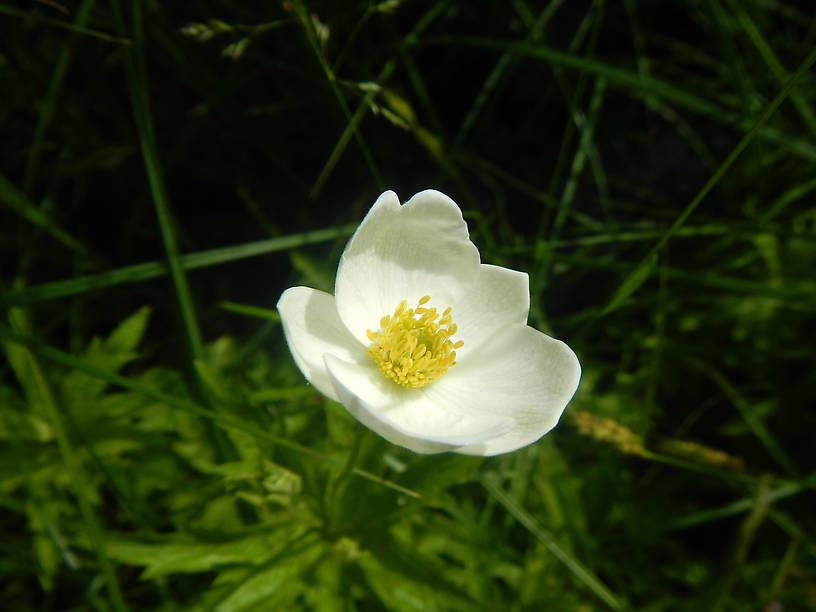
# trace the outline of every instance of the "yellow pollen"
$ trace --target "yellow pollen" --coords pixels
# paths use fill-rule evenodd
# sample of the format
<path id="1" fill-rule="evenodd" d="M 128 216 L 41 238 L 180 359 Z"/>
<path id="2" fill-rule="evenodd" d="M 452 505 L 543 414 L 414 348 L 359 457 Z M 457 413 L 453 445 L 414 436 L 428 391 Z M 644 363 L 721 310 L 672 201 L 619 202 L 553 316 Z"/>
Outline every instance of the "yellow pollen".
<path id="1" fill-rule="evenodd" d="M 367 330 L 367 337 L 373 342 L 367 352 L 373 359 L 384 376 L 407 388 L 416 389 L 422 388 L 440 377 L 455 364 L 456 350 L 463 345 L 462 341 L 454 342 L 449 338 L 457 332 L 457 326 L 452 321 L 449 307 L 440 315 L 435 308 L 424 307 L 431 299 L 427 295 L 419 300 L 416 308 L 408 308 L 405 300 L 401 301 L 391 316 L 387 315 L 380 318 L 378 331 Z"/>

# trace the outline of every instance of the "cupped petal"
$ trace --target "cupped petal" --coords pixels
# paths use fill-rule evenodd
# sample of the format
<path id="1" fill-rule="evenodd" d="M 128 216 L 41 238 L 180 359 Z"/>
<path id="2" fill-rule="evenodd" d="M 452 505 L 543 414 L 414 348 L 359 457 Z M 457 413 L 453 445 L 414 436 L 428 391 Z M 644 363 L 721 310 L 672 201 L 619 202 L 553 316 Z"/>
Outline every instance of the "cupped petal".
<path id="1" fill-rule="evenodd" d="M 457 326 L 457 332 L 454 339 L 463 341 L 463 346 L 457 350 L 457 363 L 461 363 L 472 355 L 478 355 L 482 345 L 513 324 L 526 324 L 530 305 L 529 281 L 527 273 L 492 265 L 481 264 L 477 278 L 468 291 L 458 302 L 452 305 L 452 320 Z M 442 308 L 449 306 L 442 303 Z"/>
<path id="2" fill-rule="evenodd" d="M 327 352 L 347 361 L 357 362 L 369 359 L 356 339 L 350 334 L 338 315 L 334 297 L 327 293 L 306 287 L 293 287 L 285 291 L 279 299 L 277 306 L 286 340 L 296 363 L 307 380 L 319 391 L 335 401 L 339 401 L 327 372 L 323 356 Z"/>
<path id="3" fill-rule="evenodd" d="M 467 407 L 476 418 L 500 415 L 516 421 L 515 427 L 503 435 L 455 449 L 457 453 L 488 456 L 512 451 L 535 442 L 555 426 L 578 386 L 581 370 L 577 357 L 567 345 L 525 325 L 514 325 L 498 335 L 467 360 L 456 364 L 442 377 L 427 387 L 427 396 L 435 405 Z"/>
<path id="4" fill-rule="evenodd" d="M 344 361 L 331 354 L 325 354 L 326 367 L 340 401 L 356 419 L 389 441 L 419 453 L 435 453 L 487 443 L 492 438 L 505 435 L 516 425 L 513 419 L 501 414 L 472 413 L 463 405 L 437 406 L 423 390 L 406 389 L 385 378 L 373 364 L 360 365 Z"/>
<path id="5" fill-rule="evenodd" d="M 479 275 L 479 252 L 469 239 L 468 231 L 460 209 L 449 197 L 435 190 L 427 190 L 417 194 L 401 206 L 394 191 L 387 191 L 379 197 L 349 242 L 339 262 L 335 291 L 339 315 L 353 335 L 364 345 L 369 345 L 366 329 L 376 330 L 383 315 L 391 315 L 403 299 L 412 308 L 422 296 L 429 295 L 432 299 L 431 305 L 457 303 Z"/>

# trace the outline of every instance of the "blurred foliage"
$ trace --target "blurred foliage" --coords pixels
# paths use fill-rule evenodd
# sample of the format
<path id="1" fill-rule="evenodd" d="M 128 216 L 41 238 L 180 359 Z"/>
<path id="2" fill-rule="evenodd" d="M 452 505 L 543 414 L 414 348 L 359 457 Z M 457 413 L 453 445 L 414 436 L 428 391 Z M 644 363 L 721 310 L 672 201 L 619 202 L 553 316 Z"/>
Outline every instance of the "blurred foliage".
<path id="1" fill-rule="evenodd" d="M 278 3 L 0 0 L 0 308 L 0 530 L 0 607 L 4 610 L 764 610 L 816 610 L 815 417 L 816 259 L 816 18 L 809 2 L 754 0 L 426 2 L 407 0 Z M 330 290 L 342 244 L 381 190 L 392 187 L 404 199 L 426 187 L 439 188 L 461 204 L 484 261 L 530 272 L 532 292 L 531 324 L 569 342 L 583 364 L 583 380 L 558 429 L 529 448 L 501 457 L 419 456 L 385 443 L 304 383 L 288 353 L 272 306 L 283 289 L 297 283 Z"/>

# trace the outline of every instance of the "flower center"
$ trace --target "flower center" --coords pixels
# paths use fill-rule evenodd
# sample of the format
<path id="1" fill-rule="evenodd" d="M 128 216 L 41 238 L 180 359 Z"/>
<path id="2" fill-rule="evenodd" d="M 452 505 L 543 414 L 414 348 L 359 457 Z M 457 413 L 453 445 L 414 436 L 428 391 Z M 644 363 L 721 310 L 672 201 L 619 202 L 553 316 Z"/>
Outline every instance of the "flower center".
<path id="1" fill-rule="evenodd" d="M 384 376 L 407 388 L 416 389 L 422 388 L 440 377 L 455 364 L 456 354 L 454 350 L 463 346 L 463 341 L 453 342 L 450 338 L 458 329 L 452 321 L 449 307 L 440 316 L 436 309 L 423 307 L 431 298 L 424 295 L 415 309 L 408 308 L 405 300 L 401 301 L 391 316 L 385 315 L 380 319 L 378 331 L 367 330 L 367 336 L 373 343 L 367 352 L 377 364 Z"/>

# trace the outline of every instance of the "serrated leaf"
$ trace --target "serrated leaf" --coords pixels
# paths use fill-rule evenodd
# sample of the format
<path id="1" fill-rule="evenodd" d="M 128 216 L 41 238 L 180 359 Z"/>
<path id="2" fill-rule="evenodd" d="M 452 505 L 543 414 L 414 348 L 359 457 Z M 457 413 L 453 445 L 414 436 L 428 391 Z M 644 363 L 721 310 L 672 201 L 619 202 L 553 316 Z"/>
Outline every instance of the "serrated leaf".
<path id="1" fill-rule="evenodd" d="M 218 402 L 229 402 L 230 395 L 227 389 L 228 387 L 222 380 L 219 372 L 209 364 L 197 358 L 194 362 L 195 369 L 207 389 Z"/>
<path id="2" fill-rule="evenodd" d="M 133 350 L 140 344 L 147 326 L 152 309 L 148 306 L 144 306 L 124 320 L 112 331 L 104 342 L 105 349 L 111 353 L 125 353 Z"/>
<path id="3" fill-rule="evenodd" d="M 84 360 L 93 365 L 117 373 L 123 366 L 138 356 L 134 351 L 141 341 L 145 331 L 151 310 L 146 305 L 120 323 L 105 339 L 93 338 L 83 356 Z M 91 419 L 98 411 L 92 409 L 97 407 L 95 401 L 108 385 L 107 381 L 75 370 L 68 374 L 63 380 L 61 386 L 62 399 L 70 407 L 83 407 L 75 412 L 76 416 L 86 421 Z"/>
<path id="4" fill-rule="evenodd" d="M 301 575 L 318 561 L 324 552 L 324 548 L 321 542 L 313 541 L 290 554 L 282 555 L 259 569 L 253 568 L 247 571 L 230 594 L 214 608 L 214 612 L 230 612 L 279 609 L 287 603 L 292 601 L 309 586 L 299 579 Z"/>
<path id="5" fill-rule="evenodd" d="M 149 542 L 126 540 L 113 540 L 106 543 L 106 554 L 111 558 L 127 564 L 147 567 L 141 575 L 142 579 L 150 579 L 175 573 L 196 573 L 208 571 L 230 564 L 243 563 L 254 565 L 261 564 L 273 556 L 306 531 L 306 526 L 290 524 L 283 529 L 277 530 L 273 533 L 255 534 L 220 542 L 206 542 L 178 537 L 169 538 L 165 541 Z"/>
<path id="6" fill-rule="evenodd" d="M 0 385 L 0 404 L 4 411 L 0 416 L 0 440 L 9 440 L 13 438 L 20 440 L 32 440 L 40 443 L 47 442 L 53 439 L 53 430 L 50 424 L 43 418 L 35 413 L 26 405 L 21 397 L 11 388 Z"/>
<path id="7" fill-rule="evenodd" d="M 11 342 L 1 342 L 8 361 L 26 397 L 28 404 L 33 412 L 38 413 L 42 411 L 41 405 L 42 399 L 39 383 L 31 367 L 31 355 L 29 349 L 22 345 Z M 26 312 L 20 308 L 10 308 L 8 318 L 12 328 L 17 331 L 29 332 L 30 326 Z"/>

